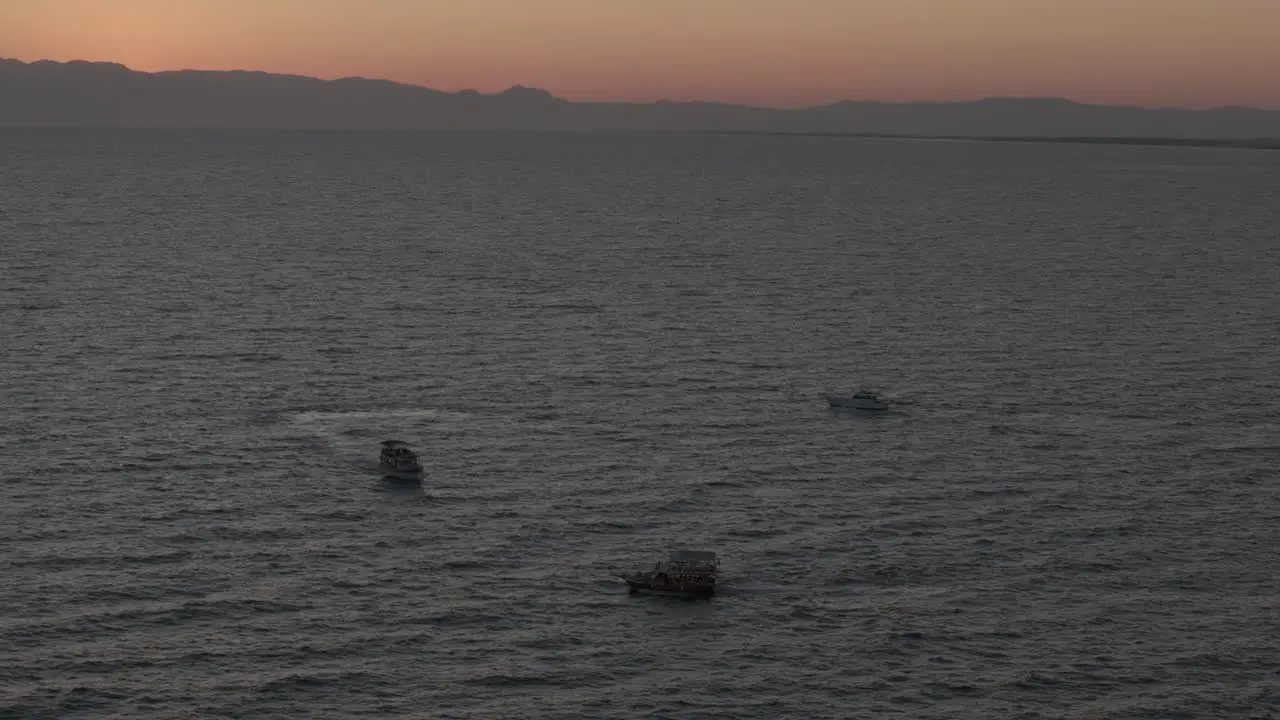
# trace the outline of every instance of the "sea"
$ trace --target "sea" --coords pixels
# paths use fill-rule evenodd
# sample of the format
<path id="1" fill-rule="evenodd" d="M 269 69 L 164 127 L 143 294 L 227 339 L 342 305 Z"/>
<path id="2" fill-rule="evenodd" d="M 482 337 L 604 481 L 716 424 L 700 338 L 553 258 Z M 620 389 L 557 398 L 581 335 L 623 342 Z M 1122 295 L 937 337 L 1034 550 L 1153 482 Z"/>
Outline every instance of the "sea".
<path id="1" fill-rule="evenodd" d="M 1280 151 L 688 134 L 222 132 L 0 130 L 0 718 L 483 718 L 576 719 L 1279 718 L 1280 694 Z M 647 567 L 676 549 L 715 551 L 721 564 L 717 595 L 698 601 L 630 594 L 616 574 Z M 383 480 L 376 459 L 383 439 L 406 441 L 426 466 L 420 484 Z M 832 410 L 825 397 L 868 386 L 890 401 L 884 414 Z"/>

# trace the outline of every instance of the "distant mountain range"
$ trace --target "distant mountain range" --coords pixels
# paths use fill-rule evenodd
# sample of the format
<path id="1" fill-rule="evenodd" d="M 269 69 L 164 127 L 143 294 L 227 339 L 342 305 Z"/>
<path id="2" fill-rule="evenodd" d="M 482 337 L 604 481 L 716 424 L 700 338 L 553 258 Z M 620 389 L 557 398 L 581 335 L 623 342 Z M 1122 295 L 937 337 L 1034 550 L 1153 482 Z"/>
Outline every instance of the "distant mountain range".
<path id="1" fill-rule="evenodd" d="M 917 103 L 847 101 L 800 109 L 773 109 L 708 102 L 606 103 L 566 101 L 540 89 L 517 86 L 493 95 L 470 91 L 453 93 L 387 81 L 355 78 L 327 81 L 309 77 L 242 71 L 182 71 L 143 73 L 112 63 L 38 61 L 31 63 L 0 59 L 0 126 L 170 128 L 568 130 L 647 130 L 894 135 L 899 136 L 1010 138 L 1092 138 L 1243 139 L 1280 138 L 1280 111 L 1231 106 L 1205 110 L 1092 105 L 1052 98 L 990 98 L 971 102 Z"/>

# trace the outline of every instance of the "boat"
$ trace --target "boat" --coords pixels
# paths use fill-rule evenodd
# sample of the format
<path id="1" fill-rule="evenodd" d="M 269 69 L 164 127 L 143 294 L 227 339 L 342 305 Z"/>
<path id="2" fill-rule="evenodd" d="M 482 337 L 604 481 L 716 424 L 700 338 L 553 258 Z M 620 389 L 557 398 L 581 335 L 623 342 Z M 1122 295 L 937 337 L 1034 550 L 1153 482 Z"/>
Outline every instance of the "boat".
<path id="1" fill-rule="evenodd" d="M 888 411 L 888 404 L 872 390 L 862 389 L 848 396 L 828 395 L 827 399 L 830 407 L 849 408 L 870 411 Z"/>
<path id="2" fill-rule="evenodd" d="M 719 564 L 715 552 L 687 550 L 675 550 L 669 552 L 667 559 L 658 561 L 652 570 L 617 575 L 628 584 L 630 594 L 640 593 L 691 598 L 708 598 L 714 594 Z"/>
<path id="3" fill-rule="evenodd" d="M 410 450 L 407 444 L 398 440 L 386 440 L 381 442 L 382 448 L 380 454 L 380 470 L 385 477 L 408 480 L 420 479 L 422 474 L 422 467 L 416 454 Z"/>

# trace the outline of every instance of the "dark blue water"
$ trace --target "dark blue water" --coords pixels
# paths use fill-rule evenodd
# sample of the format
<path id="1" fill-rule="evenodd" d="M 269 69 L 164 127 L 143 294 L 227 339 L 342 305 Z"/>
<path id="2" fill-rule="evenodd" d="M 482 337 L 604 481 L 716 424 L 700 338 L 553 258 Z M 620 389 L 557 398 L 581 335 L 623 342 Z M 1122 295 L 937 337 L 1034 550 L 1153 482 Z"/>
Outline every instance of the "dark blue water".
<path id="1" fill-rule="evenodd" d="M 0 716 L 20 718 L 414 717 L 453 718 L 1269 718 L 1280 714 L 1280 431 L 1280 155 L 1257 151 L 692 136 L 1 132 L 0 160 Z M 722 592 L 706 603 L 629 596 L 610 570 L 644 566 L 676 547 L 713 550 L 722 558 Z M 422 486 L 389 485 L 376 475 L 377 442 L 391 436 L 413 444 L 428 470 Z M 894 405 L 883 417 L 831 412 L 822 395 L 865 385 L 881 388 Z"/>

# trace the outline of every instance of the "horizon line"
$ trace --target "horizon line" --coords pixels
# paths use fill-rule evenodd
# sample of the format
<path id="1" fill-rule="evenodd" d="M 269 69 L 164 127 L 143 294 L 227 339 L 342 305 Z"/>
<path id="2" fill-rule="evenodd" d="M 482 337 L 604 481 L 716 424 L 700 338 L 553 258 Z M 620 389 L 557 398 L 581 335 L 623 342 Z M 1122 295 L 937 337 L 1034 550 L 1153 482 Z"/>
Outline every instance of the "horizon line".
<path id="1" fill-rule="evenodd" d="M 1092 103 L 1061 96 L 1030 96 L 989 95 L 967 99 L 933 100 L 887 100 L 872 98 L 843 98 L 823 103 L 785 106 L 751 104 L 710 99 L 696 100 L 659 99 L 653 100 L 576 100 L 558 95 L 549 89 L 520 83 L 511 84 L 502 90 L 488 93 L 469 88 L 455 91 L 444 90 L 419 83 L 360 75 L 332 77 L 246 68 L 229 69 L 178 68 L 159 70 L 140 70 L 117 61 L 77 59 L 63 61 L 47 59 L 30 60 L 0 56 L 0 63 L 10 62 L 27 66 L 42 65 L 112 66 L 131 73 L 151 76 L 190 73 L 229 74 L 248 74 L 300 79 L 326 83 L 350 81 L 380 82 L 432 92 L 454 95 L 478 94 L 491 96 L 514 92 L 528 91 L 541 93 L 556 101 L 585 105 L 710 105 L 782 112 L 789 112 L 851 104 L 912 105 L 960 105 L 987 102 L 1060 102 L 1082 107 L 1095 107 L 1157 111 L 1207 112 L 1226 110 L 1240 110 L 1262 112 L 1280 111 L 1276 108 L 1236 104 L 1224 104 L 1204 106 Z"/>

